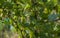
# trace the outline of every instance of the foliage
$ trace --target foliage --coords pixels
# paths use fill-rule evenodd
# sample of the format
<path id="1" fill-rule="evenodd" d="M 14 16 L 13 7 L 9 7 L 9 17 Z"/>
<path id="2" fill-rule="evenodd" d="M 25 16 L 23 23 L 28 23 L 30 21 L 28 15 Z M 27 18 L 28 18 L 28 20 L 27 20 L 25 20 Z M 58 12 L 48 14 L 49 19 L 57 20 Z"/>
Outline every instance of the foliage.
<path id="1" fill-rule="evenodd" d="M 60 21 L 59 18 L 60 20 L 60 1 L 58 0 L 0 0 L 0 28 L 1 26 L 0 31 L 4 30 L 4 29 L 8 31 L 12 30 L 13 31 L 14 30 L 20 35 L 19 38 L 60 38 L 60 23 L 59 25 Z"/>

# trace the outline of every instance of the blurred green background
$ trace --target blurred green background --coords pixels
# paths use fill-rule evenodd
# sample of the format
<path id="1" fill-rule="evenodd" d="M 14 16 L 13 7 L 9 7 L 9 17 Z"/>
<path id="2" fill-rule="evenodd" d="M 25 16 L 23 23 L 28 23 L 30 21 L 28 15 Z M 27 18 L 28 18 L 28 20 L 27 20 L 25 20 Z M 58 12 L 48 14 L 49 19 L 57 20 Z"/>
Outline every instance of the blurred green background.
<path id="1" fill-rule="evenodd" d="M 60 0 L 0 0 L 0 38 L 60 38 Z"/>

